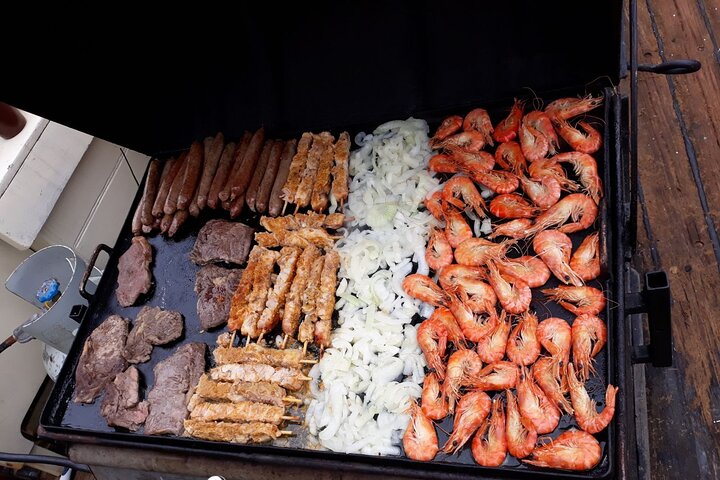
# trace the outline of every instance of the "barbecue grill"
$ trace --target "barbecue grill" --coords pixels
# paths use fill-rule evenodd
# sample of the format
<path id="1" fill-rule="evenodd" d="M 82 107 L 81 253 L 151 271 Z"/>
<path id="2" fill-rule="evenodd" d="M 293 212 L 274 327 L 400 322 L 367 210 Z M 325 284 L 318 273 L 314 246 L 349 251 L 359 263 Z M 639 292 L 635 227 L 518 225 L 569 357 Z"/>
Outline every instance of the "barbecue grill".
<path id="1" fill-rule="evenodd" d="M 398 2 L 381 6 L 381 13 L 369 14 L 369 6 L 346 2 L 282 5 L 283 15 L 274 14 L 272 6 L 254 6 L 235 22 L 233 43 L 209 48 L 203 65 L 214 65 L 212 74 L 188 60 L 171 66 L 185 75 L 145 77 L 124 91 L 97 101 L 82 95 L 73 98 L 73 108 L 51 93 L 7 99 L 12 103 L 84 131 L 161 158 L 206 135 L 222 130 L 227 138 L 238 138 L 243 131 L 263 124 L 272 136 L 290 138 L 304 131 L 370 131 L 381 122 L 411 116 L 428 120 L 432 131 L 447 114 L 463 113 L 477 106 L 486 107 L 496 121 L 515 97 L 550 99 L 588 94 L 604 97 L 603 106 L 590 113 L 604 121 L 602 158 L 596 154 L 606 190 L 598 218 L 604 250 L 601 285 L 609 300 L 604 318 L 608 325 L 608 345 L 598 358 L 598 372 L 603 384 L 587 386 L 597 400 L 608 382 L 620 386 L 615 417 L 608 429 L 597 437 L 605 449 L 602 462 L 590 472 L 567 473 L 509 465 L 490 470 L 474 464 L 467 447 L 462 455 L 426 463 L 399 457 L 374 457 L 303 449 L 292 443 L 286 447 L 221 443 L 114 431 L 99 414 L 99 405 L 72 404 L 75 368 L 86 337 L 110 313 L 134 316 L 141 307 L 120 310 L 114 296 L 118 257 L 131 244 L 131 217 L 142 194 L 142 187 L 114 247 L 99 246 L 88 268 L 102 249 L 111 255 L 98 290 L 91 296 L 89 308 L 41 420 L 41 435 L 59 442 L 153 450 L 192 457 L 217 457 L 225 460 L 430 478 L 480 475 L 489 478 L 634 478 L 637 474 L 632 364 L 647 361 L 660 368 L 671 364 L 670 295 L 665 272 L 646 272 L 644 280 L 629 266 L 635 244 L 637 189 L 636 133 L 637 127 L 635 97 L 637 71 L 676 74 L 698 70 L 697 62 L 679 61 L 653 66 L 637 64 L 634 3 L 612 2 L 569 2 L 552 6 L 535 1 L 458 3 Z M 164 304 L 189 315 L 195 312 L 195 296 L 190 295 L 197 267 L 185 260 L 202 223 L 219 215 L 205 211 L 200 219 L 187 222 L 179 239 L 150 238 L 156 253 L 153 270 L 157 287 L 173 283 L 176 288 L 164 290 Z M 152 367 L 172 353 L 173 348 L 157 348 L 150 362 L 138 366 L 147 379 L 152 379 Z M 651 343 L 641 344 L 631 325 L 647 312 Z M 213 345 L 218 332 L 188 332 L 182 342 L 201 341 Z M 618 93 L 615 85 L 629 72 L 631 98 Z M 629 11 L 629 33 L 622 28 L 624 12 Z M 553 315 L 568 317 L 559 307 L 548 305 Z M 254 225 L 258 218 L 242 217 L 243 221 Z"/>

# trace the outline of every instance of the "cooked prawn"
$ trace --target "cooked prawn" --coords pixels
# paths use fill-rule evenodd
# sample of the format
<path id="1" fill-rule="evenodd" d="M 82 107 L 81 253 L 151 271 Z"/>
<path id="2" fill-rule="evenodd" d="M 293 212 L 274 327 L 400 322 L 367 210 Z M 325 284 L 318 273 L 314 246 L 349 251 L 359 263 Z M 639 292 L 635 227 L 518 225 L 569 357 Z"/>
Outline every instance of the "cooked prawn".
<path id="1" fill-rule="evenodd" d="M 590 95 L 583 98 L 562 98 L 554 101 L 548 104 L 544 111 L 550 118 L 555 119 L 566 120 L 590 111 L 601 105 L 603 100 L 602 98 L 595 98 Z"/>
<path id="2" fill-rule="evenodd" d="M 537 334 L 538 319 L 536 315 L 530 311 L 526 311 L 521 317 L 509 336 L 506 348 L 506 354 L 509 360 L 519 365 L 530 365 L 535 362 L 539 355 L 541 350 L 541 345 L 538 339 Z"/>
<path id="3" fill-rule="evenodd" d="M 572 247 L 572 240 L 566 235 L 556 230 L 543 230 L 533 240 L 533 248 L 538 255 L 556 277 L 563 283 L 578 286 L 584 285 L 583 281 L 572 269 L 568 263 L 570 259 Z"/>
<path id="4" fill-rule="evenodd" d="M 508 142 L 516 138 L 522 117 L 523 117 L 523 112 L 524 102 L 520 100 L 515 99 L 514 104 L 508 116 L 496 125 L 493 137 L 497 142 Z"/>
<path id="5" fill-rule="evenodd" d="M 490 417 L 486 419 L 480 427 L 472 442 L 471 449 L 474 460 L 480 465 L 490 467 L 499 466 L 504 462 L 507 452 L 507 444 L 505 430 L 505 413 L 501 398 L 497 395 L 493 400 L 491 413 Z"/>
<path id="6" fill-rule="evenodd" d="M 419 461 L 430 461 L 435 457 L 439 449 L 437 435 L 431 420 L 427 418 L 415 400 L 411 400 L 409 411 L 411 418 L 403 437 L 403 448 L 407 457 Z"/>
<path id="7" fill-rule="evenodd" d="M 490 171 L 494 167 L 495 161 L 494 157 L 490 153 L 482 151 L 469 151 L 454 147 L 446 148 L 451 161 L 455 163 L 457 169 L 472 177 L 476 174 Z"/>
<path id="8" fill-rule="evenodd" d="M 487 207 L 479 191 L 471 179 L 466 176 L 458 175 L 453 177 L 445 183 L 442 191 L 443 199 L 461 210 L 465 210 L 468 207 L 472 207 L 476 214 L 481 218 L 486 216 Z"/>
<path id="9" fill-rule="evenodd" d="M 525 281 L 507 275 L 501 274 L 496 264 L 492 261 L 488 261 L 487 264 L 489 271 L 488 279 L 496 294 L 504 310 L 510 313 L 516 314 L 524 312 L 529 308 L 532 298 L 532 294 L 528 285 Z"/>
<path id="10" fill-rule="evenodd" d="M 452 248 L 456 248 L 466 240 L 473 238 L 473 232 L 461 212 L 447 204 L 443 204 L 443 212 L 446 223 L 445 234 L 448 241 Z"/>
<path id="11" fill-rule="evenodd" d="M 453 353 L 450 357 L 447 364 L 446 376 L 443 385 L 443 393 L 447 399 L 449 413 L 453 413 L 456 401 L 460 396 L 460 390 L 463 386 L 467 386 L 471 381 L 482 369 L 482 363 L 475 351 L 467 349 L 461 348 Z"/>
<path id="12" fill-rule="evenodd" d="M 551 402 L 558 408 L 569 414 L 573 414 L 574 412 L 571 404 L 564 395 L 563 380 L 563 376 L 561 373 L 561 359 L 550 357 L 541 357 L 532 365 L 532 373 L 535 380 Z"/>
<path id="13" fill-rule="evenodd" d="M 573 150 L 588 154 L 597 153 L 602 143 L 601 133 L 587 122 L 581 121 L 577 124 L 583 131 L 573 127 L 566 121 L 557 119 L 553 122 L 559 134 L 570 146 Z"/>
<path id="14" fill-rule="evenodd" d="M 614 416 L 616 395 L 619 389 L 610 384 L 607 386 L 605 397 L 605 406 L 601 412 L 597 412 L 597 407 L 596 403 L 588 394 L 583 383 L 576 377 L 573 364 L 569 363 L 567 371 L 567 377 L 571 400 L 575 414 L 575 418 L 581 429 L 591 434 L 598 433 L 606 428 Z"/>
<path id="15" fill-rule="evenodd" d="M 493 306 L 484 311 L 485 315 L 475 315 L 473 311 L 467 304 L 468 297 L 461 286 L 453 287 L 449 292 L 450 297 L 449 308 L 461 329 L 464 337 L 473 342 L 477 342 L 494 330 L 495 326 L 498 321 L 497 315 Z"/>
<path id="16" fill-rule="evenodd" d="M 451 135 L 435 145 L 444 149 L 460 149 L 472 152 L 480 152 L 486 144 L 485 137 L 481 132 L 475 131 L 465 131 Z"/>
<path id="17" fill-rule="evenodd" d="M 541 209 L 532 205 L 520 195 L 513 193 L 497 195 L 490 203 L 489 210 L 496 217 L 505 219 L 508 218 L 512 219 L 523 218 L 531 218 L 535 217 L 541 213 Z"/>
<path id="18" fill-rule="evenodd" d="M 481 391 L 474 391 L 464 395 L 460 400 L 457 407 L 454 418 L 453 430 L 442 450 L 445 453 L 451 454 L 455 453 L 464 445 L 483 423 L 489 414 L 492 402 L 489 396 L 485 393 Z"/>
<path id="19" fill-rule="evenodd" d="M 460 265 L 477 266 L 483 266 L 490 260 L 500 260 L 504 259 L 508 248 L 515 243 L 514 240 L 507 240 L 497 243 L 481 238 L 472 237 L 466 240 L 459 245 L 455 251 L 455 259 Z"/>
<path id="20" fill-rule="evenodd" d="M 495 225 L 492 232 L 487 238 L 493 239 L 499 236 L 503 236 L 515 239 L 522 239 L 528 237 L 530 234 L 530 228 L 532 225 L 532 220 L 524 218 L 516 219 L 499 225 Z"/>
<path id="21" fill-rule="evenodd" d="M 578 430 L 570 429 L 549 442 L 539 446 L 531 452 L 532 458 L 523 460 L 523 462 L 539 467 L 579 471 L 592 469 L 599 464 L 602 457 L 602 448 L 599 443 L 591 434 Z"/>
<path id="22" fill-rule="evenodd" d="M 507 341 L 511 328 L 511 323 L 504 311 L 502 312 L 496 324 L 495 328 L 477 342 L 476 349 L 478 355 L 483 362 L 490 363 L 501 361 L 505 354 Z"/>
<path id="23" fill-rule="evenodd" d="M 540 208 L 545 209 L 549 208 L 559 201 L 561 194 L 561 187 L 557 180 L 550 176 L 545 176 L 538 179 L 532 179 L 522 175 L 519 180 L 523 190 L 531 201 Z"/>
<path id="24" fill-rule="evenodd" d="M 461 129 L 463 120 L 461 116 L 457 115 L 453 115 L 446 118 L 442 121 L 435 134 L 430 140 L 430 146 L 434 148 L 443 140 Z"/>
<path id="25" fill-rule="evenodd" d="M 599 250 L 599 236 L 597 232 L 587 236 L 572 255 L 569 264 L 572 270 L 577 273 L 580 278 L 585 281 L 589 281 L 597 278 L 600 274 L 601 268 Z"/>
<path id="26" fill-rule="evenodd" d="M 443 230 L 434 227 L 431 231 L 425 254 L 426 261 L 429 267 L 438 272 L 442 268 L 453 263 L 453 250 Z"/>
<path id="27" fill-rule="evenodd" d="M 568 365 L 572 340 L 571 326 L 563 319 L 555 317 L 551 317 L 542 321 L 538 324 L 537 335 L 542 346 L 549 352 L 551 356 L 563 362 L 563 365 Z"/>
<path id="28" fill-rule="evenodd" d="M 427 209 L 432 214 L 434 218 L 440 221 L 444 221 L 444 216 L 442 204 L 442 191 L 437 191 L 432 194 L 426 197 L 424 202 Z"/>
<path id="29" fill-rule="evenodd" d="M 583 194 L 577 193 L 573 193 L 563 198 L 557 203 L 551 207 L 536 219 L 531 231 L 536 233 L 551 227 L 561 225 L 558 230 L 564 233 L 571 233 L 585 229 L 591 226 L 597 218 L 598 210 L 596 203 L 589 197 Z M 565 224 L 570 218 L 573 222 Z"/>
<path id="30" fill-rule="evenodd" d="M 498 267 L 501 273 L 518 278 L 526 282 L 530 288 L 534 288 L 542 286 L 547 282 L 551 275 L 550 271 L 543 261 L 536 257 L 530 256 L 523 256 L 518 258 L 508 259 L 497 263 Z"/>
<path id="31" fill-rule="evenodd" d="M 537 179 L 541 178 L 545 176 L 550 176 L 556 180 L 557 180 L 563 190 L 574 192 L 579 190 L 579 186 L 576 182 L 569 180 L 565 171 L 559 163 L 552 159 L 547 159 L 543 158 L 530 163 L 528 167 L 528 172 L 532 178 Z"/>
<path id="32" fill-rule="evenodd" d="M 547 155 L 549 147 L 549 141 L 541 132 L 531 125 L 526 115 L 522 120 L 518 132 L 522 152 L 526 159 L 531 162 L 544 158 Z"/>
<path id="33" fill-rule="evenodd" d="M 530 420 L 538 434 L 550 433 L 556 429 L 559 423 L 560 417 L 560 411 L 556 407 L 547 397 L 534 381 L 532 375 L 522 366 L 520 378 L 517 388 L 518 402 L 519 409 L 523 417 Z"/>
<path id="34" fill-rule="evenodd" d="M 578 177 L 585 191 L 594 201 L 597 204 L 603 195 L 603 191 L 602 182 L 598 173 L 597 163 L 593 157 L 587 154 L 578 152 L 567 152 L 555 155 L 552 159 L 558 162 L 566 162 L 572 165 L 575 173 Z"/>
<path id="35" fill-rule="evenodd" d="M 480 313 L 487 312 L 497 304 L 497 298 L 494 291 L 491 286 L 483 281 L 486 277 L 484 270 L 482 268 L 456 264 L 442 268 L 439 277 L 440 286 L 447 291 L 451 290 L 458 286 L 462 287 L 467 296 L 466 305 L 471 309 L 473 313 Z"/>
<path id="36" fill-rule="evenodd" d="M 482 134 L 486 143 L 492 146 L 494 145 L 493 136 L 494 129 L 487 111 L 481 108 L 476 108 L 468 113 L 465 117 L 462 126 L 464 131 L 477 131 Z"/>
<path id="37" fill-rule="evenodd" d="M 507 445 L 509 453 L 517 458 L 521 459 L 528 456 L 532 452 L 537 440 L 537 434 L 531 421 L 522 417 L 518 409 L 515 397 L 510 390 L 506 390 L 506 433 Z"/>
<path id="38" fill-rule="evenodd" d="M 402 285 L 405 292 L 409 295 L 437 307 L 446 305 L 449 298 L 446 293 L 435 284 L 428 276 L 420 274 L 411 274 L 404 279 Z"/>
<path id="39" fill-rule="evenodd" d="M 548 153 L 554 155 L 559 149 L 559 141 L 551 120 L 549 116 L 543 112 L 536 110 L 537 111 L 532 111 L 526 114 L 523 120 L 529 123 L 529 125 L 542 134 L 548 140 Z"/>
<path id="40" fill-rule="evenodd" d="M 447 340 L 453 343 L 458 348 L 465 347 L 465 339 L 461 329 L 451 311 L 445 307 L 437 307 L 428 320 L 435 322 L 439 322 L 445 329 L 447 333 Z"/>
<path id="41" fill-rule="evenodd" d="M 435 370 L 441 380 L 445 375 L 445 367 L 444 358 L 446 350 L 448 334 L 447 329 L 438 321 L 431 318 L 426 320 L 421 323 L 417 330 L 417 341 L 422 351 L 429 368 Z"/>
<path id="42" fill-rule="evenodd" d="M 501 170 L 492 170 L 487 172 L 478 172 L 472 175 L 473 180 L 485 186 L 494 192 L 500 194 L 513 192 L 518 188 L 519 184 L 518 177 L 512 173 Z"/>
<path id="43" fill-rule="evenodd" d="M 448 414 L 448 405 L 444 395 L 442 392 L 438 376 L 434 371 L 425 376 L 422 393 L 422 410 L 426 417 L 432 420 L 443 420 Z"/>
<path id="44" fill-rule="evenodd" d="M 428 170 L 439 173 L 456 173 L 459 171 L 459 167 L 455 161 L 446 153 L 440 153 L 432 156 L 428 162 Z"/>
<path id="45" fill-rule="evenodd" d="M 498 146 L 495 152 L 495 161 L 500 167 L 517 175 L 521 175 L 527 168 L 527 163 L 520 146 L 516 141 L 509 141 Z"/>
<path id="46" fill-rule="evenodd" d="M 584 287 L 566 286 L 561 285 L 553 289 L 545 289 L 541 291 L 549 298 L 556 301 L 564 308 L 576 315 L 581 315 L 585 314 L 596 315 L 600 313 L 605 307 L 606 303 L 605 297 L 601 291 L 593 287 L 583 286 Z"/>
<path id="47" fill-rule="evenodd" d="M 584 381 L 588 378 L 590 373 L 595 374 L 593 359 L 603 348 L 607 340 L 607 328 L 604 322 L 598 317 L 593 315 L 586 314 L 576 317 L 571 329 L 573 360 L 577 367 L 580 379 Z"/>
<path id="48" fill-rule="evenodd" d="M 515 387 L 518 379 L 518 367 L 513 363 L 506 361 L 497 361 L 486 366 L 469 381 L 469 385 L 473 388 L 484 391 L 498 391 Z"/>

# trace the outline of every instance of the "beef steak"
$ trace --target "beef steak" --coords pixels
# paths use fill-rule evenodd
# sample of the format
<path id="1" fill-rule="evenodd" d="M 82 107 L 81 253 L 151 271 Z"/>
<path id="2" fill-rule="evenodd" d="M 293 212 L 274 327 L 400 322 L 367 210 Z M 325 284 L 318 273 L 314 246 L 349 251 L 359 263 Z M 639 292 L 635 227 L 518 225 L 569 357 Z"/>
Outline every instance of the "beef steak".
<path id="1" fill-rule="evenodd" d="M 238 222 L 233 222 L 221 220 L 210 220 L 200 230 L 189 259 L 199 265 L 204 265 L 215 262 L 224 262 L 238 264 L 245 262 L 249 253 L 254 236 L 254 229 Z"/>
<path id="2" fill-rule="evenodd" d="M 167 311 L 157 307 L 144 306 L 138 314 L 133 327 L 129 334 L 124 352 L 125 359 L 130 363 L 135 364 L 144 362 L 150 359 L 152 351 L 154 345 L 163 345 L 179 338 L 183 331 L 183 318 L 181 313 L 174 311 Z"/>
<path id="3" fill-rule="evenodd" d="M 106 420 L 109 426 L 121 427 L 135 432 L 144 423 L 148 413 L 148 403 L 140 400 L 139 389 L 139 373 L 136 367 L 130 366 L 123 372 L 117 375 L 113 381 L 107 385 L 101 407 L 101 414 Z"/>
<path id="4" fill-rule="evenodd" d="M 121 306 L 126 307 L 133 305 L 141 295 L 149 292 L 152 284 L 152 273 L 150 269 L 150 265 L 152 261 L 152 247 L 144 236 L 134 236 L 131 245 L 128 249 L 120 258 L 118 264 L 118 286 L 116 290 L 116 295 L 118 302 Z"/>
<path id="5" fill-rule="evenodd" d="M 228 318 L 232 297 L 242 275 L 242 269 L 228 269 L 213 265 L 208 265 L 201 268 L 196 275 L 195 290 L 198 297 L 197 302 L 197 311 L 201 326 L 206 330 L 220 325 L 226 322 Z"/>

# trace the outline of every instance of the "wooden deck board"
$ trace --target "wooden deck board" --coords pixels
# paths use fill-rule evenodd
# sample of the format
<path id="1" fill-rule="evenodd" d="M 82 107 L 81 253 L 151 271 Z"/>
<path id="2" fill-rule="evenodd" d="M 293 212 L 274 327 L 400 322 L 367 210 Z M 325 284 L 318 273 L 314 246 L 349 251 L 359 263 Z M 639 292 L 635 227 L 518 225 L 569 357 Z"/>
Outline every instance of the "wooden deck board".
<path id="1" fill-rule="evenodd" d="M 720 211 L 720 144 L 717 139 L 720 126 L 720 67 L 713 44 L 720 26 L 720 15 L 709 1 L 641 0 L 638 5 L 639 21 L 640 58 L 645 64 L 680 58 L 697 58 L 703 62 L 703 71 L 693 76 L 667 78 L 640 73 L 638 149 L 640 174 L 644 205 L 638 211 L 644 215 L 639 224 L 637 265 L 643 270 L 661 267 L 669 272 L 673 294 L 673 331 L 675 346 L 675 366 L 668 369 L 647 368 L 647 387 L 650 452 L 650 478 L 720 478 L 720 323 L 716 320 L 720 311 L 720 266 L 718 259 L 716 220 Z"/>

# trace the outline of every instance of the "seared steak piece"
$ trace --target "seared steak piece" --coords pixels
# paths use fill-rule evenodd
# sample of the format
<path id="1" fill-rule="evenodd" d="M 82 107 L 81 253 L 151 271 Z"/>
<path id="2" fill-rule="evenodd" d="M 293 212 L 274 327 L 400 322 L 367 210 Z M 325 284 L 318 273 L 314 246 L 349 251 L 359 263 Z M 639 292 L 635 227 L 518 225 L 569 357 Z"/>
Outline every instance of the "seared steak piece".
<path id="1" fill-rule="evenodd" d="M 147 398 L 150 405 L 145 427 L 145 434 L 166 434 L 181 435 L 183 431 L 183 423 L 188 414 L 187 406 L 193 391 L 205 369 L 205 359 L 206 345 L 202 343 L 191 343 L 182 346 L 171 356 L 156 365 L 153 370 L 155 379 L 155 383 Z"/>
<path id="2" fill-rule="evenodd" d="M 204 265 L 215 262 L 224 262 L 236 264 L 242 264 L 247 259 L 253 239 L 254 232 L 252 228 L 241 223 L 221 220 L 210 220 L 201 228 L 189 258 L 198 265 Z"/>
<path id="3" fill-rule="evenodd" d="M 152 261 L 152 247 L 144 236 L 137 236 L 132 238 L 132 244 L 124 254 L 120 257 L 118 265 L 118 286 L 116 291 L 116 295 L 118 302 L 121 306 L 126 307 L 133 305 L 141 295 L 146 293 L 150 290 L 152 282 L 152 274 L 150 270 L 150 265 Z"/>
<path id="4" fill-rule="evenodd" d="M 197 273 L 195 285 L 195 291 L 198 297 L 197 302 L 197 311 L 201 326 L 206 330 L 220 325 L 226 322 L 228 318 L 232 298 L 242 275 L 242 269 L 228 269 L 213 265 L 209 265 L 201 268 Z"/>
<path id="5" fill-rule="evenodd" d="M 140 400 L 139 389 L 139 373 L 136 367 L 131 366 L 123 372 L 117 375 L 111 384 L 107 385 L 100 412 L 110 426 L 125 428 L 135 432 L 144 423 L 148 413 L 148 403 Z"/>
<path id="6" fill-rule="evenodd" d="M 151 353 L 154 345 L 163 345 L 179 338 L 183 331 L 183 318 L 181 313 L 174 311 L 165 311 L 158 307 L 151 307 L 145 306 L 139 312 L 128 337 L 124 353 L 125 359 L 130 363 L 135 364 L 144 362 L 150 359 Z"/>
<path id="7" fill-rule="evenodd" d="M 117 315 L 112 315 L 95 328 L 86 341 L 76 369 L 74 401 L 80 403 L 92 403 L 106 385 L 112 381 L 116 375 L 124 370 L 127 364 L 123 356 L 129 326 L 128 321 Z"/>

